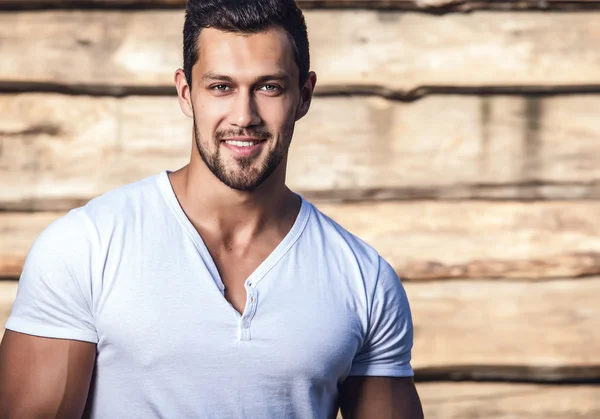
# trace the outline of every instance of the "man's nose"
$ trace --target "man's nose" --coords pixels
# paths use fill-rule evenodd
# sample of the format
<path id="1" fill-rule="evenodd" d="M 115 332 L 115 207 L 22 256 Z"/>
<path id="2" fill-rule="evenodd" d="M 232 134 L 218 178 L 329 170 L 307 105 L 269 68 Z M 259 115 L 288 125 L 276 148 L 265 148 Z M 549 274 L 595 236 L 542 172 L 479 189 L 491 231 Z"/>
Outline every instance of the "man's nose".
<path id="1" fill-rule="evenodd" d="M 261 119 L 259 116 L 256 102 L 254 97 L 248 92 L 241 91 L 235 98 L 231 112 L 230 123 L 235 126 L 242 127 L 246 127 L 260 125 Z"/>

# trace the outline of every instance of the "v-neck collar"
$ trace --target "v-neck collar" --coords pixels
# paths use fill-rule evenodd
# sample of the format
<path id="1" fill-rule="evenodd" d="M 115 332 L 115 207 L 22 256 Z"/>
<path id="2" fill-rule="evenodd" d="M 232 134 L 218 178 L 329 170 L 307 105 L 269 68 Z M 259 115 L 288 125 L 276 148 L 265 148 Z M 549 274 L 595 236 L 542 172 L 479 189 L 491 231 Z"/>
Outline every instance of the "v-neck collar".
<path id="1" fill-rule="evenodd" d="M 223 292 L 225 288 L 215 263 L 204 241 L 183 210 L 176 196 L 169 178 L 170 170 L 165 170 L 157 175 L 159 189 L 176 217 L 194 243 L 197 249 L 202 255 L 219 289 Z M 269 255 L 255 270 L 246 280 L 246 284 L 256 285 L 281 259 L 292 247 L 296 242 L 304 230 L 310 216 L 310 204 L 301 195 L 297 195 L 301 198 L 301 207 L 292 227 L 283 239 Z"/>

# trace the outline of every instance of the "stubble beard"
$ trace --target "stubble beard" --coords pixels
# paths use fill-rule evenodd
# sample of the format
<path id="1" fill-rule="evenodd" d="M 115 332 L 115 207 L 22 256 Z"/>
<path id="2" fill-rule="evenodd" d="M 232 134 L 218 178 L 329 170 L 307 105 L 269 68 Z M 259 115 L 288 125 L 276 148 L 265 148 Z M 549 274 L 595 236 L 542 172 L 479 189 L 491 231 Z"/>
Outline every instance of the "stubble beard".
<path id="1" fill-rule="evenodd" d="M 194 116 L 193 125 L 196 145 L 199 153 L 205 164 L 214 175 L 225 185 L 235 190 L 244 191 L 250 191 L 254 190 L 267 180 L 279 165 L 288 151 L 291 140 L 292 133 L 288 132 L 284 133 L 283 141 L 277 143 L 275 148 L 269 153 L 264 161 L 259 167 L 255 167 L 255 162 L 258 157 L 236 157 L 234 165 L 238 166 L 227 170 L 222 157 L 220 143 L 222 138 L 246 135 L 250 135 L 259 138 L 264 138 L 268 141 L 273 140 L 273 135 L 268 131 L 256 129 L 252 130 L 245 130 L 241 132 L 229 131 L 217 131 L 213 138 L 213 144 L 215 147 L 215 151 L 211 153 L 206 144 L 202 139 L 196 124 L 196 119 Z"/>

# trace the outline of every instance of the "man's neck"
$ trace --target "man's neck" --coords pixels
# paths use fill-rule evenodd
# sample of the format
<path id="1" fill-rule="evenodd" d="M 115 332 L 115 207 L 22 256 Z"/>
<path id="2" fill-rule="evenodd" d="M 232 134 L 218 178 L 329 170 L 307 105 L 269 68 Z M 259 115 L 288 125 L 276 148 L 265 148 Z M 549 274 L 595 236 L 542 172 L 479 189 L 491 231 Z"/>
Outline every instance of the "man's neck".
<path id="1" fill-rule="evenodd" d="M 285 186 L 285 160 L 267 180 L 257 188 L 251 191 L 240 191 L 229 188 L 219 180 L 202 164 L 190 164 L 170 175 L 171 183 L 181 206 L 190 220 L 197 229 L 209 232 L 214 236 L 222 237 L 223 241 L 242 242 L 249 242 L 266 230 L 284 230 L 290 227 L 299 210 L 300 198 Z"/>

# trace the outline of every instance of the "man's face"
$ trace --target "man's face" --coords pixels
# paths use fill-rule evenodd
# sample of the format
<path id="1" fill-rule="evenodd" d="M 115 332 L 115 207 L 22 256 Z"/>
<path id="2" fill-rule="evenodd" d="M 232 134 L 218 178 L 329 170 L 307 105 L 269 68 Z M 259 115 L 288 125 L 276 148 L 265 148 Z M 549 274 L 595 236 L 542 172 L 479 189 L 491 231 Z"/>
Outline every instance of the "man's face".
<path id="1" fill-rule="evenodd" d="M 204 162 L 216 177 L 229 187 L 239 190 L 253 190 L 271 175 L 286 155 L 291 141 L 300 103 L 299 72 L 294 59 L 293 47 L 284 30 L 279 28 L 272 28 L 263 33 L 246 35 L 224 32 L 209 28 L 201 31 L 199 42 L 199 58 L 192 71 L 193 84 L 191 90 L 195 138 L 198 150 Z"/>

